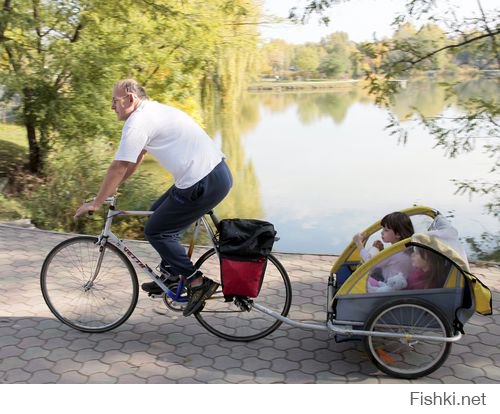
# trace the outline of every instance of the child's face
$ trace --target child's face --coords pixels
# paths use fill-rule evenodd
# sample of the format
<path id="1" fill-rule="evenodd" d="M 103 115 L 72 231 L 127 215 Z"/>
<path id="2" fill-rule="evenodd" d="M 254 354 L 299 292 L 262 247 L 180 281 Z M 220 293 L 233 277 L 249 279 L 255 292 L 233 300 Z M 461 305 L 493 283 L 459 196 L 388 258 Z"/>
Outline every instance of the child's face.
<path id="1" fill-rule="evenodd" d="M 392 244 L 400 240 L 401 240 L 401 238 L 399 234 L 388 228 L 384 226 L 382 229 L 381 233 L 381 237 L 384 242 Z"/>
<path id="2" fill-rule="evenodd" d="M 428 263 L 423 256 L 422 257 L 418 251 L 414 251 L 411 255 L 411 262 L 413 267 L 416 268 L 426 271 L 431 270 L 429 269 L 429 265 Z"/>

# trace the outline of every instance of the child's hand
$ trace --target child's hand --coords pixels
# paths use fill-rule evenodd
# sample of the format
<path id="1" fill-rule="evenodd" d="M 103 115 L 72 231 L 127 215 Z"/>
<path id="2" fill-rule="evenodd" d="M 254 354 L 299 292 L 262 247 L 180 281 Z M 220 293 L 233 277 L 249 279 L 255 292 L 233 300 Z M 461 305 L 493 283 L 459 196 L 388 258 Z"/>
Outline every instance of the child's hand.
<path id="1" fill-rule="evenodd" d="M 356 245 L 363 244 L 363 243 L 366 239 L 366 235 L 363 233 L 358 233 L 353 237 L 353 241 Z"/>
<path id="2" fill-rule="evenodd" d="M 384 249 L 384 245 L 383 244 L 380 240 L 377 240 L 373 242 L 373 246 L 379 250 L 380 251 L 382 251 Z"/>
<path id="3" fill-rule="evenodd" d="M 359 251 L 361 251 L 364 247 L 364 242 L 366 239 L 366 235 L 363 233 L 358 233 L 353 237 L 353 241 Z"/>

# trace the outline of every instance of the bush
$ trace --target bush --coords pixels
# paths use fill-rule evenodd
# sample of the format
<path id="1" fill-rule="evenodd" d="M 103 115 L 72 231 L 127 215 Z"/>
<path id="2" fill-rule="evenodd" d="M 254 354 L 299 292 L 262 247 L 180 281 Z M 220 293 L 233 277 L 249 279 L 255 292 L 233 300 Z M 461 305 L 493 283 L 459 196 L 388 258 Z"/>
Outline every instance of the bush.
<path id="1" fill-rule="evenodd" d="M 13 199 L 7 199 L 4 195 L 0 193 L 0 221 L 8 221 L 20 219 L 25 218 L 30 214 L 24 206 L 18 201 Z"/>
<path id="2" fill-rule="evenodd" d="M 95 196 L 114 154 L 114 148 L 102 139 L 95 139 L 84 143 L 72 144 L 53 149 L 51 157 L 47 161 L 44 182 L 33 190 L 29 204 L 33 224 L 39 228 L 60 231 L 90 234 L 97 234 L 103 227 L 103 214 L 98 214 L 75 221 L 73 217 L 75 212 L 82 202 Z M 158 194 L 158 180 L 145 173 L 136 173 L 120 188 L 120 208 L 143 210 L 147 209 Z M 142 237 L 144 217 L 132 217 L 117 221 L 117 226 L 112 229 L 123 237 L 136 238 Z"/>
<path id="3" fill-rule="evenodd" d="M 5 141 L 0 139 L 0 177 L 6 177 L 10 179 L 15 175 L 20 166 L 23 166 L 28 163 L 28 154 L 26 149 L 22 146 L 12 142 Z"/>

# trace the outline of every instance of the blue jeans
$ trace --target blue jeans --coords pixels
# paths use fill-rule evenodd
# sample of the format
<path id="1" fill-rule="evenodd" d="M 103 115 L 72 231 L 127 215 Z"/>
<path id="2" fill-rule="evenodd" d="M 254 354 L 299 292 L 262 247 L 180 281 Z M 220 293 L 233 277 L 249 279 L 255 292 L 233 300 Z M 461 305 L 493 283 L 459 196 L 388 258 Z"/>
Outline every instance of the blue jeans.
<path id="1" fill-rule="evenodd" d="M 180 233 L 222 201 L 228 193 L 232 185 L 232 174 L 223 159 L 207 176 L 189 188 L 182 189 L 172 186 L 152 205 L 151 209 L 154 213 L 150 217 L 145 226 L 145 237 L 157 251 L 162 259 L 162 263 L 170 265 L 169 272 L 174 275 L 183 275 L 187 277 L 193 275 L 196 271 L 192 262 L 187 255 L 186 248 L 180 244 Z"/>

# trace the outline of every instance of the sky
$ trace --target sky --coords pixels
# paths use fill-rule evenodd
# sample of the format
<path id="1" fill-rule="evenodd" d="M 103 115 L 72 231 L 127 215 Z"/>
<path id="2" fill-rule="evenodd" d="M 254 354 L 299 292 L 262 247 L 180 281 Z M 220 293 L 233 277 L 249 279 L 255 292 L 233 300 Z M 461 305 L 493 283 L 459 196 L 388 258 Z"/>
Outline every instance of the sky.
<path id="1" fill-rule="evenodd" d="M 374 34 L 377 39 L 393 35 L 391 24 L 396 16 L 405 9 L 406 0 L 345 0 L 330 8 L 328 14 L 330 21 L 328 27 L 321 25 L 315 17 L 311 18 L 309 23 L 305 25 L 296 25 L 291 23 L 275 24 L 266 24 L 261 26 L 261 34 L 264 39 L 283 39 L 290 43 L 298 44 L 308 42 L 317 42 L 323 37 L 335 31 L 342 31 L 348 33 L 350 40 L 357 42 L 374 40 Z M 286 18 L 290 9 L 295 6 L 302 7 L 308 0 L 262 0 L 264 13 Z M 436 0 L 437 6 L 443 10 L 444 6 L 450 3 L 455 5 L 458 16 L 470 16 L 477 11 L 477 0 Z M 498 0 L 480 0 L 485 10 L 499 9 Z"/>

